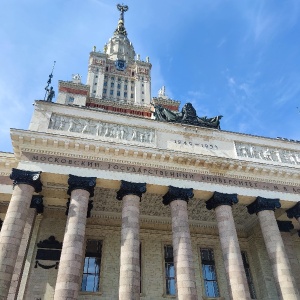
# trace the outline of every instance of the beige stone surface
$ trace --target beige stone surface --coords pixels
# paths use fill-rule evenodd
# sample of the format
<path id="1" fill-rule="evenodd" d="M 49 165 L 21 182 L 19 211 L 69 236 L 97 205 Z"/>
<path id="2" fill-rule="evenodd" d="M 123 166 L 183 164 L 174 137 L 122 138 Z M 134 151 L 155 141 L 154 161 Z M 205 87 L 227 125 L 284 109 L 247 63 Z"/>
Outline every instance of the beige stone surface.
<path id="1" fill-rule="evenodd" d="M 198 299 L 196 287 L 194 264 L 189 227 L 187 207 L 187 202 L 183 200 L 175 200 L 170 203 L 172 222 L 173 250 L 175 268 L 176 272 L 177 290 L 178 300 L 194 300 Z"/>
<path id="2" fill-rule="evenodd" d="M 279 300 L 299 300 L 300 296 L 298 291 L 294 277 L 293 277 L 291 268 L 279 229 L 276 221 L 274 212 L 269 210 L 259 211 L 258 214 L 259 220 L 264 239 L 272 268 L 274 276 L 278 294 Z"/>
<path id="3" fill-rule="evenodd" d="M 71 192 L 71 196 L 68 216 L 61 255 L 55 290 L 54 299 L 58 300 L 65 299 L 77 299 L 80 288 L 82 269 L 82 264 L 84 256 L 84 248 L 86 224 L 86 219 L 89 196 L 89 191 L 77 189 Z"/>
<path id="4" fill-rule="evenodd" d="M 281 232 L 282 239 L 283 241 L 287 256 L 289 260 L 291 266 L 292 272 L 292 274 L 295 280 L 299 292 L 300 284 L 300 262 L 297 256 L 296 250 L 291 233 L 287 232 Z"/>
<path id="5" fill-rule="evenodd" d="M 139 219 L 140 215 L 139 211 L 140 197 L 133 195 L 125 195 L 122 200 L 123 204 L 122 213 L 121 245 L 120 260 L 120 268 L 119 291 L 119 300 L 133 300 L 140 299 L 140 253 L 139 255 L 140 247 L 139 232 L 140 228 Z"/>
<path id="6" fill-rule="evenodd" d="M 10 283 L 12 279 L 14 269 L 18 254 L 19 249 L 21 242 L 25 225 L 30 204 L 34 189 L 32 186 L 24 184 L 19 184 L 14 187 L 13 193 L 3 224 L 0 234 L 0 299 L 6 299 L 9 291 Z"/>
<path id="7" fill-rule="evenodd" d="M 231 206 L 227 205 L 221 205 L 215 208 L 219 233 L 220 240 L 223 254 L 223 258 L 228 280 L 230 293 L 233 300 L 251 299 L 248 286 L 245 272 L 241 255 L 241 252 L 235 227 Z"/>
<path id="8" fill-rule="evenodd" d="M 34 208 L 29 208 L 24 230 L 16 262 L 14 269 L 10 287 L 9 292 L 7 299 L 8 300 L 13 300 L 17 297 L 20 284 L 21 280 L 21 278 L 24 267 L 26 256 L 32 233 L 36 216 L 36 209 Z"/>

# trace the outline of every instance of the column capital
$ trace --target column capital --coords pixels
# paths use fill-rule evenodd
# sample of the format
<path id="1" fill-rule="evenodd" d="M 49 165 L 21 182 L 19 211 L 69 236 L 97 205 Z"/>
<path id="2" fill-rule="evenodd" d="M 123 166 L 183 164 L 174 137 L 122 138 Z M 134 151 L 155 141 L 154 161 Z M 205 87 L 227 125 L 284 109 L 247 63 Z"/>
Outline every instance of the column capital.
<path id="1" fill-rule="evenodd" d="M 294 226 L 291 221 L 281 221 L 277 220 L 278 227 L 281 232 L 290 232 L 290 230 L 294 229 Z"/>
<path id="2" fill-rule="evenodd" d="M 69 173 L 69 177 L 68 181 L 69 187 L 67 192 L 69 196 L 73 190 L 79 189 L 88 191 L 90 193 L 90 197 L 93 197 L 94 195 L 94 190 L 96 183 L 96 177 L 82 177 L 70 174 Z"/>
<path id="3" fill-rule="evenodd" d="M 281 199 L 273 199 L 265 198 L 258 196 L 255 201 L 250 204 L 247 207 L 249 215 L 250 214 L 258 213 L 259 212 L 265 210 L 270 210 L 275 211 L 276 209 L 281 207 L 280 200 Z"/>
<path id="4" fill-rule="evenodd" d="M 206 202 L 206 208 L 209 210 L 214 209 L 219 206 L 223 205 L 227 205 L 231 206 L 234 204 L 238 203 L 238 201 L 237 194 L 228 194 L 224 193 L 214 192 L 213 196 L 208 200 Z"/>
<path id="5" fill-rule="evenodd" d="M 296 219 L 300 218 L 300 201 L 295 204 L 297 205 L 295 205 L 291 208 L 287 210 L 286 211 L 288 218 L 293 219 L 291 218 L 296 218 Z"/>
<path id="6" fill-rule="evenodd" d="M 146 191 L 146 183 L 134 183 L 122 180 L 121 181 L 121 185 L 119 190 L 117 193 L 117 197 L 115 197 L 119 200 L 122 200 L 124 196 L 129 195 L 135 195 L 141 198 L 143 193 L 147 192 Z"/>
<path id="7" fill-rule="evenodd" d="M 20 184 L 25 184 L 29 185 L 33 187 L 36 193 L 38 193 L 42 191 L 42 184 L 40 180 L 41 174 L 43 172 L 39 171 L 29 171 L 13 168 L 9 178 L 13 180 L 13 186 Z"/>
<path id="8" fill-rule="evenodd" d="M 180 188 L 172 186 L 169 186 L 168 192 L 163 196 L 163 204 L 166 205 L 170 204 L 172 201 L 177 200 L 182 200 L 187 202 L 194 196 L 192 188 Z"/>
<path id="9" fill-rule="evenodd" d="M 35 208 L 37 213 L 39 214 L 43 213 L 44 209 L 43 200 L 43 196 L 39 195 L 33 195 L 31 201 L 30 208 Z"/>

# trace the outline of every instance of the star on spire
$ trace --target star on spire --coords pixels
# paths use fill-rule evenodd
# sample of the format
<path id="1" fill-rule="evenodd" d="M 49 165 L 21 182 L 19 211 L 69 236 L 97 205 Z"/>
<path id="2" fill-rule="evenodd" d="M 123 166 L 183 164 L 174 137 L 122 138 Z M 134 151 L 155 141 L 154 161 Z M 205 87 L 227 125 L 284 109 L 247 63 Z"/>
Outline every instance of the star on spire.
<path id="1" fill-rule="evenodd" d="M 127 36 L 127 32 L 124 25 L 124 12 L 128 11 L 128 6 L 126 5 L 117 4 L 117 7 L 120 12 L 120 17 L 119 19 L 117 28 L 114 33 L 115 35 L 120 34 L 126 36 Z"/>

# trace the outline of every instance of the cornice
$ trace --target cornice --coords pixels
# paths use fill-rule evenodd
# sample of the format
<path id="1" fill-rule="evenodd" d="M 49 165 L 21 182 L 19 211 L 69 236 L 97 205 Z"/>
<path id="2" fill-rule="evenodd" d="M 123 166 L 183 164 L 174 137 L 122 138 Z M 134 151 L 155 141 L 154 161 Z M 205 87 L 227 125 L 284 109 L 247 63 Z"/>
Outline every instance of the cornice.
<path id="1" fill-rule="evenodd" d="M 33 131 L 12 129 L 11 133 L 14 150 L 17 160 L 21 160 L 21 152 L 27 152 L 89 159 L 119 163 L 124 163 L 152 167 L 158 167 L 161 169 L 166 169 L 223 176 L 228 175 L 233 178 L 256 180 L 260 178 L 267 182 L 281 184 L 291 185 L 299 182 L 300 174 L 298 169 L 288 166 L 284 166 L 270 165 L 256 162 L 242 161 L 236 158 L 218 157 L 207 155 L 202 155 L 165 149 L 154 148 L 154 146 L 143 146 L 137 142 L 121 143 L 110 141 L 104 141 L 100 138 L 96 139 L 92 136 L 83 138 L 59 134 L 38 132 Z M 83 151 L 85 155 L 82 155 Z"/>

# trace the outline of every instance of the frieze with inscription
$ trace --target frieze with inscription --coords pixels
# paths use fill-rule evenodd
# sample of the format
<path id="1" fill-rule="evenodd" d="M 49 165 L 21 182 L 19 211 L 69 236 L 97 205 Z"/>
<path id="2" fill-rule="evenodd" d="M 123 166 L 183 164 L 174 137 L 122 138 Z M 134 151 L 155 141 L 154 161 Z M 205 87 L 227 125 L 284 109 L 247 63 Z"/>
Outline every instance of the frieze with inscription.
<path id="1" fill-rule="evenodd" d="M 22 160 L 34 162 L 68 166 L 102 170 L 115 172 L 136 174 L 150 176 L 165 178 L 169 178 L 201 182 L 221 185 L 263 190 L 273 191 L 287 193 L 296 194 L 300 194 L 300 185 L 286 185 L 274 183 L 250 180 L 242 178 L 227 177 L 221 176 L 179 171 L 135 165 L 129 165 L 118 163 L 112 163 L 101 161 L 88 160 L 77 158 L 72 158 L 57 156 L 45 155 L 23 152 L 22 156 Z"/>
<path id="2" fill-rule="evenodd" d="M 237 156 L 242 157 L 253 158 L 267 161 L 271 161 L 296 165 L 300 165 L 300 152 L 292 151 L 278 148 L 261 146 L 253 144 L 248 144 L 235 142 L 236 152 L 237 152 Z"/>
<path id="3" fill-rule="evenodd" d="M 107 138 L 119 139 L 120 140 L 134 141 L 142 143 L 147 143 L 151 144 L 155 142 L 155 131 L 152 129 L 148 129 L 116 124 L 93 120 L 89 119 L 77 118 L 73 118 L 69 116 L 62 115 L 56 114 L 52 114 L 49 125 L 49 129 L 86 134 L 99 136 Z"/>

